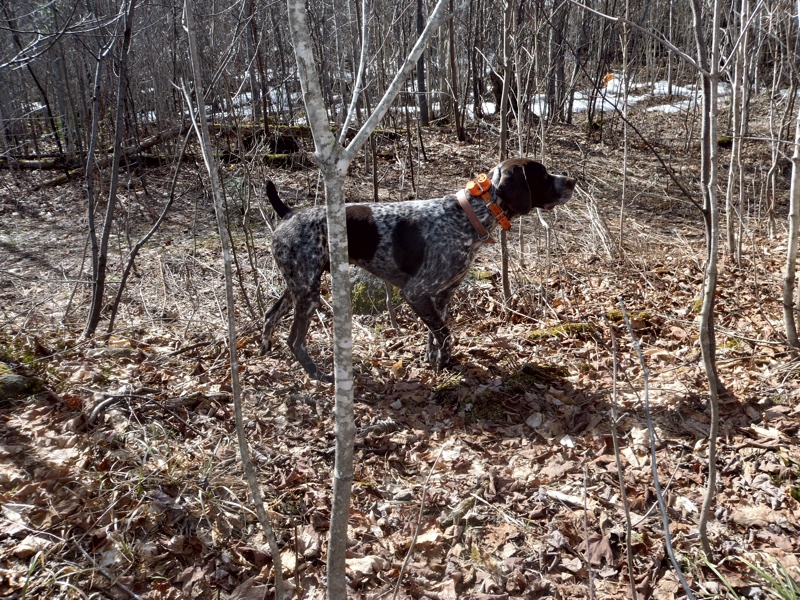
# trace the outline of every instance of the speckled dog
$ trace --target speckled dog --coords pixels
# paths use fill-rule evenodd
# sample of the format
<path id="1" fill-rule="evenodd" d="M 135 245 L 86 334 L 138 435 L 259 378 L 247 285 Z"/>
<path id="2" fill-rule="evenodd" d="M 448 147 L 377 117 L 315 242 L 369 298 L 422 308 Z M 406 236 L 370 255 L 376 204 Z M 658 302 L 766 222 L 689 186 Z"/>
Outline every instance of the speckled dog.
<path id="1" fill-rule="evenodd" d="M 446 366 L 451 357 L 449 329 L 446 324 L 449 303 L 455 291 L 470 269 L 478 249 L 490 239 L 488 234 L 502 219 L 493 215 L 485 202 L 495 202 L 509 220 L 528 213 L 534 208 L 550 209 L 569 200 L 576 184 L 574 179 L 548 173 L 543 165 L 530 159 L 510 159 L 496 166 L 489 175 L 493 185 L 485 195 L 488 200 L 462 192 L 437 199 L 373 204 L 351 204 L 346 207 L 348 245 L 350 261 L 398 288 L 404 298 L 429 329 L 426 357 L 437 369 Z M 273 257 L 287 284 L 287 288 L 265 317 L 262 341 L 263 352 L 270 349 L 273 330 L 293 302 L 294 318 L 287 344 L 311 378 L 331 382 L 332 377 L 321 372 L 307 352 L 306 339 L 309 324 L 319 300 L 321 274 L 329 268 L 329 262 L 325 207 L 320 206 L 294 211 L 282 202 L 274 185 L 267 181 L 267 196 L 282 221 L 273 233 Z"/>

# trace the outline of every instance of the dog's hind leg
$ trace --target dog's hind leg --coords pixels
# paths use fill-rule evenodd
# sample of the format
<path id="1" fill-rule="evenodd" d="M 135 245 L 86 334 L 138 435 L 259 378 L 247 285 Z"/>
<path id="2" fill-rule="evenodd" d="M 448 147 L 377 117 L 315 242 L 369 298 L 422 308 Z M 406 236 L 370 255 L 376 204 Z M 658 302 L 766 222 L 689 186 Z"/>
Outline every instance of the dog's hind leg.
<path id="1" fill-rule="evenodd" d="M 272 339 L 272 335 L 277 325 L 289 309 L 291 302 L 291 294 L 287 287 L 282 295 L 274 304 L 265 316 L 261 344 L 261 355 L 267 352 L 271 349 Z"/>
<path id="2" fill-rule="evenodd" d="M 333 383 L 333 376 L 322 374 L 308 353 L 306 345 L 306 339 L 311 320 L 319 302 L 319 286 L 314 290 L 310 293 L 296 294 L 294 305 L 294 319 L 287 342 L 295 357 L 311 378 L 329 383 Z"/>

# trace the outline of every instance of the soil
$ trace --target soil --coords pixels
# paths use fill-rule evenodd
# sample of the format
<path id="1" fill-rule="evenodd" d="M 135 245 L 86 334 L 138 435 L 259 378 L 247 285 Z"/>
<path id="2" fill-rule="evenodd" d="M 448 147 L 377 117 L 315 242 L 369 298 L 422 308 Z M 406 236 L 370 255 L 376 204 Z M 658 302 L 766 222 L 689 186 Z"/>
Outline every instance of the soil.
<path id="1" fill-rule="evenodd" d="M 399 598 L 629 598 L 632 578 L 639 598 L 685 598 L 666 548 L 663 518 L 656 501 L 652 457 L 655 461 L 677 563 L 697 597 L 761 598 L 788 574 L 798 580 L 800 469 L 797 359 L 785 346 L 781 294 L 789 173 L 778 171 L 774 195 L 765 178 L 772 158 L 767 141 L 746 142 L 738 258 L 722 251 L 715 320 L 721 397 L 716 490 L 709 530 L 714 556 L 702 556 L 697 525 L 707 483 L 710 415 L 707 380 L 697 342 L 706 246 L 700 202 L 698 143 L 685 137 L 698 126 L 689 117 L 646 112 L 644 106 L 631 116 L 650 145 L 631 134 L 626 172 L 621 124 L 613 118 L 587 136 L 584 123 L 549 126 L 546 145 L 529 150 L 553 171 L 577 176 L 580 186 L 570 203 L 551 214 L 529 216 L 508 236 L 512 297 L 503 299 L 499 244 L 487 246 L 454 300 L 450 317 L 455 338 L 453 367 L 437 373 L 422 360 L 427 331 L 405 305 L 397 306 L 400 331 L 392 329 L 386 312 L 354 318 L 357 440 L 347 566 L 352 598 L 389 598 L 399 581 Z M 273 563 L 250 502 L 236 443 L 226 341 L 225 294 L 219 241 L 201 160 L 183 162 L 170 214 L 136 259 L 111 336 L 105 339 L 108 309 L 94 339 L 82 338 L 91 295 L 84 182 L 31 191 L 52 173 L 0 172 L 0 361 L 41 383 L 37 395 L 0 400 L 0 596 L 11 598 L 261 598 L 272 593 Z M 309 380 L 284 345 L 289 319 L 280 326 L 272 352 L 259 355 L 260 317 L 283 289 L 269 252 L 271 212 L 262 194 L 264 177 L 272 177 L 290 204 L 323 202 L 321 182 L 306 160 L 279 170 L 250 161 L 224 165 L 230 232 L 236 251 L 238 345 L 248 436 L 268 510 L 279 538 L 285 578 L 301 598 L 323 598 L 334 440 L 332 387 Z M 404 136 L 378 137 L 378 199 L 436 198 L 497 163 L 498 128 L 487 120 L 469 125 L 470 144 L 458 143 L 448 125 L 425 129 L 409 151 Z M 115 291 L 129 248 L 152 226 L 169 196 L 172 171 L 166 166 L 134 168 L 124 174 L 111 242 L 109 293 Z M 308 339 L 313 357 L 331 371 L 330 311 L 324 303 Z M 363 157 L 352 166 L 347 192 L 352 201 L 372 199 L 372 169 Z M 720 179 L 724 201 L 729 151 L 722 148 Z"/>

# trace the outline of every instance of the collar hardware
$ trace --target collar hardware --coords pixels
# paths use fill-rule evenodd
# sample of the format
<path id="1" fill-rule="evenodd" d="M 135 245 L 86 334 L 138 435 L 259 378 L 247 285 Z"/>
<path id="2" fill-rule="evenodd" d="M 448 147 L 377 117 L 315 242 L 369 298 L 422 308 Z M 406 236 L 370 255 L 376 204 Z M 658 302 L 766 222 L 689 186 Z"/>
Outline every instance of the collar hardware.
<path id="1" fill-rule="evenodd" d="M 493 186 L 492 182 L 485 173 L 481 173 L 475 179 L 468 182 L 466 186 L 467 192 L 474 197 L 481 197 L 484 201 L 487 207 L 503 229 L 507 231 L 511 228 L 511 224 L 503 211 L 493 198 L 492 190 Z"/>

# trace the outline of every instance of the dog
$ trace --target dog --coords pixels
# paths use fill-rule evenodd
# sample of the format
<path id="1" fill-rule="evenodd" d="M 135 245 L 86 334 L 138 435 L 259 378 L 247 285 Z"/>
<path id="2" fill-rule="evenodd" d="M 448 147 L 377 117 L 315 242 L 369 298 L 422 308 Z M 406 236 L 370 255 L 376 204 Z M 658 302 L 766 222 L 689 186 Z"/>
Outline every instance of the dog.
<path id="1" fill-rule="evenodd" d="M 577 181 L 565 176 L 549 174 L 542 164 L 528 158 L 513 158 L 501 163 L 456 194 L 436 199 L 385 203 L 347 204 L 346 209 L 349 261 L 401 290 L 401 295 L 429 329 L 426 358 L 437 370 L 447 366 L 451 357 L 450 333 L 446 323 L 450 300 L 469 270 L 480 247 L 491 240 L 490 232 L 499 224 L 508 229 L 510 220 L 535 208 L 548 210 L 569 201 Z M 283 203 L 273 183 L 267 180 L 267 198 L 281 220 L 273 233 L 273 257 L 286 282 L 287 288 L 265 316 L 262 338 L 262 353 L 270 350 L 272 332 L 293 303 L 294 318 L 287 342 L 297 360 L 312 379 L 332 383 L 333 377 L 322 373 L 309 355 L 306 346 L 306 338 L 311 319 L 319 303 L 321 274 L 329 268 L 325 206 L 293 210 Z"/>

